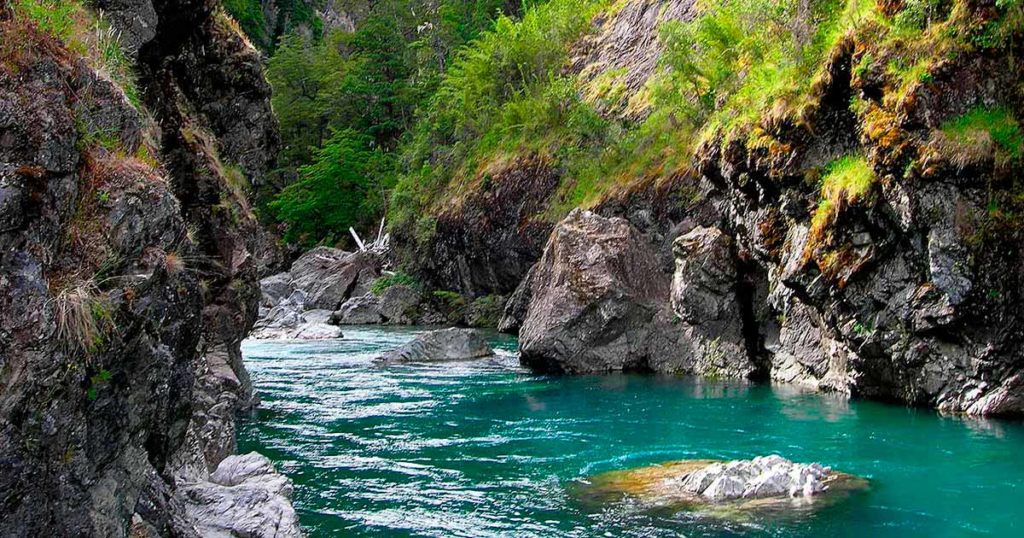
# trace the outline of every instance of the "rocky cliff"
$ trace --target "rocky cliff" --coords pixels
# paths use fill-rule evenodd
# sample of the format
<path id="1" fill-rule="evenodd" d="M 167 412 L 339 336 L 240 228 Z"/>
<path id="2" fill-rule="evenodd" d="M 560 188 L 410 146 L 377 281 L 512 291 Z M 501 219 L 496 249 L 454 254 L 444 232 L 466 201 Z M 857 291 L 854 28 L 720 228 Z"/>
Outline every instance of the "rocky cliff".
<path id="1" fill-rule="evenodd" d="M 991 415 L 1024 414 L 1023 312 L 1020 308 L 1022 237 L 1019 215 L 1021 139 L 996 133 L 991 123 L 1015 124 L 1022 105 L 1015 45 L 1005 54 L 965 45 L 930 63 L 928 74 L 902 87 L 880 60 L 900 53 L 877 37 L 879 29 L 869 25 L 838 43 L 813 91 L 813 102 L 795 114 L 768 112 L 747 137 L 725 132 L 704 142 L 694 154 L 694 166 L 664 181 L 643 182 L 607 197 L 597 206 L 600 213 L 627 217 L 658 246 L 666 235 L 676 237 L 674 282 L 662 305 L 676 313 L 676 326 L 665 330 L 685 357 L 641 365 L 654 370 L 763 378 L 858 396 L 930 406 L 949 412 Z M 584 331 L 575 341 L 609 337 L 604 327 L 629 318 L 589 301 L 605 320 L 595 326 L 585 312 L 552 321 L 537 315 L 555 312 L 544 307 L 544 296 L 565 285 L 576 289 L 578 297 L 593 290 L 583 280 L 533 277 L 527 285 L 533 298 L 523 329 L 523 353 L 528 362 L 571 371 L 604 371 L 629 365 L 589 359 L 564 344 L 548 350 L 536 347 L 537 335 L 564 337 L 566 330 Z M 972 32 L 993 22 L 994 4 L 968 1 L 953 8 L 946 31 Z M 540 264 L 558 251 L 569 220 L 556 228 Z M 596 232 L 579 244 L 602 244 L 603 236 Z M 637 272 L 644 279 L 664 279 L 649 268 Z M 576 252 L 591 254 L 594 247 L 579 246 Z"/>
<path id="2" fill-rule="evenodd" d="M 1017 415 L 1024 413 L 1022 277 L 1021 173 L 1024 169 L 1019 55 L 1024 19 L 1019 5 L 983 0 L 941 2 L 923 9 L 921 2 L 849 2 L 835 25 L 816 29 L 798 11 L 782 19 L 794 36 L 818 32 L 831 43 L 806 81 L 793 81 L 790 92 L 758 102 L 762 95 L 720 93 L 702 124 L 687 123 L 686 108 L 666 113 L 652 96 L 674 73 L 667 67 L 681 55 L 690 60 L 713 46 L 715 24 L 740 24 L 759 13 L 726 15 L 689 27 L 700 39 L 663 65 L 665 22 L 702 16 L 693 2 L 616 2 L 595 19 L 590 33 L 573 47 L 572 60 L 563 68 L 581 98 L 624 129 L 659 128 L 636 149 L 653 156 L 646 162 L 612 155 L 629 165 L 595 190 L 587 215 L 576 213 L 557 223 L 579 169 L 565 159 L 534 168 L 535 157 L 502 158 L 501 174 L 485 173 L 460 187 L 459 200 L 439 213 L 430 240 L 398 239 L 429 247 L 423 271 L 438 282 L 469 293 L 502 288 L 521 278 L 501 326 L 520 331 L 524 362 L 540 370 L 578 372 L 636 369 L 761 379 L 968 414 Z M 526 230 L 551 231 L 545 248 L 514 252 L 502 244 Z M 770 92 L 764 79 L 748 84 L 741 69 L 737 83 L 746 91 Z M 664 114 L 633 128 L 653 112 Z"/>
<path id="3" fill-rule="evenodd" d="M 259 295 L 257 277 L 274 253 L 247 206 L 246 193 L 271 164 L 278 140 L 257 55 L 212 0 L 98 0 L 91 9 L 75 2 L 19 2 L 0 8 L 0 347 L 0 532 L 6 536 L 195 536 L 197 532 L 242 532 L 258 516 L 262 501 L 278 502 L 272 516 L 277 535 L 298 535 L 297 520 L 286 498 L 291 489 L 276 481 L 249 481 L 257 472 L 217 467 L 234 451 L 234 414 L 254 403 L 238 345 L 254 323 Z M 220 500 L 248 508 L 225 519 L 213 518 L 197 507 Z M 215 489 L 236 479 L 246 488 Z M 263 477 L 274 470 L 258 463 Z"/>

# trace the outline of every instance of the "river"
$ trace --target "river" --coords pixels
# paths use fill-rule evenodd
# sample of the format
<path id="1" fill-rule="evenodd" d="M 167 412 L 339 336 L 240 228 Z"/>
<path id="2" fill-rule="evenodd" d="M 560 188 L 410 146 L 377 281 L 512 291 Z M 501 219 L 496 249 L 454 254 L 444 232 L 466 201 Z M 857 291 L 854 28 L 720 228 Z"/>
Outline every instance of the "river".
<path id="1" fill-rule="evenodd" d="M 377 354 L 413 338 L 413 329 L 347 328 L 344 340 L 320 342 L 245 342 L 242 351 L 262 403 L 259 412 L 239 424 L 239 450 L 264 452 L 295 482 L 295 504 L 309 536 L 450 537 L 873 536 L 1024 536 L 1024 425 L 1015 422 L 942 417 L 934 412 L 805 392 L 793 388 L 665 376 L 622 375 L 561 377 L 531 375 L 517 365 L 514 339 L 495 336 L 496 358 L 467 363 L 375 367 L 371 361 Z M 833 505 L 792 518 L 707 518 L 684 513 L 652 512 L 626 500 L 595 508 L 573 497 L 574 487 L 596 473 L 689 458 L 737 459 L 772 453 L 802 462 L 816 461 L 871 480 L 871 488 Z"/>

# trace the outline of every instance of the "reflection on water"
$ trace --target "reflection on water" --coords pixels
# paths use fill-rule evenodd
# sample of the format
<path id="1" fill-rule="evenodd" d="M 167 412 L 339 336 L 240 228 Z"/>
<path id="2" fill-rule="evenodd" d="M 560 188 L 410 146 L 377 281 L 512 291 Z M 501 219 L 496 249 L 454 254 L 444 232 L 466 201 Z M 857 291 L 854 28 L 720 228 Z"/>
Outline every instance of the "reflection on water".
<path id="1" fill-rule="evenodd" d="M 240 450 L 262 450 L 296 482 L 295 500 L 310 536 L 439 536 L 579 537 L 602 536 L 905 536 L 1022 535 L 1020 504 L 1024 497 L 1024 430 L 1019 423 L 945 418 L 929 412 L 805 392 L 794 388 L 660 376 L 618 375 L 566 378 L 531 375 L 517 368 L 514 339 L 498 339 L 498 357 L 470 363 L 373 367 L 374 356 L 409 340 L 416 330 L 351 329 L 343 340 L 312 343 L 246 343 L 246 361 L 264 404 L 255 417 L 240 424 Z M 627 499 L 583 507 L 569 494 L 575 483 L 597 474 L 673 460 L 746 458 L 775 452 L 795 461 L 817 461 L 872 480 L 871 491 L 791 520 L 760 515 L 711 519 L 674 509 L 655 510 Z"/>

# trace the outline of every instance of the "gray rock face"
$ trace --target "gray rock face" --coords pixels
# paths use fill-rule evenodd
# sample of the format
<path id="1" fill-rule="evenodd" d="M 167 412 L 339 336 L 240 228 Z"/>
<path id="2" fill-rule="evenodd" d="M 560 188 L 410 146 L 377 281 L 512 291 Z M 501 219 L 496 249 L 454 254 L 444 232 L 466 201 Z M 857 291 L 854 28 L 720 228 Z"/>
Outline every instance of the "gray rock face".
<path id="1" fill-rule="evenodd" d="M 681 356 L 671 340 L 679 333 L 671 327 L 671 316 L 668 312 L 670 278 L 660 268 L 652 248 L 626 220 L 616 218 L 607 219 L 590 212 L 577 209 L 556 226 L 540 261 L 532 271 L 529 308 L 520 331 L 521 361 L 534 370 L 575 373 L 638 369 L 674 370 L 684 368 L 685 357 Z"/>
<path id="2" fill-rule="evenodd" d="M 302 255 L 293 265 L 290 271 L 293 288 L 304 291 L 307 295 L 305 306 L 310 309 L 337 310 L 349 297 L 362 294 L 379 275 L 379 262 L 373 255 L 361 252 L 351 253 L 327 247 L 318 247 Z"/>
<path id="3" fill-rule="evenodd" d="M 673 248 L 676 259 L 676 268 L 672 285 L 672 308 L 680 320 L 685 340 L 693 357 L 693 370 L 699 373 L 743 378 L 749 376 L 756 370 L 746 348 L 743 317 L 738 296 L 738 266 L 731 237 L 716 228 L 699 227 L 677 239 Z"/>
<path id="4" fill-rule="evenodd" d="M 295 290 L 290 273 L 286 272 L 270 276 L 265 278 L 260 281 L 261 295 L 261 306 L 270 307 L 276 306 L 284 299 L 289 297 Z"/>
<path id="5" fill-rule="evenodd" d="M 187 512 L 196 525 L 197 532 L 205 538 L 231 538 L 241 536 L 256 538 L 296 538 L 302 536 L 296 513 L 291 504 L 292 485 L 289 479 L 276 472 L 271 461 L 257 453 L 231 456 L 223 460 L 207 481 L 185 484 L 180 487 L 187 503 Z"/>
<path id="6" fill-rule="evenodd" d="M 478 331 L 471 329 L 451 328 L 442 330 L 433 331 L 419 335 L 411 342 L 378 358 L 377 362 L 385 364 L 454 361 L 476 359 L 494 355 L 494 351 L 488 346 L 486 341 Z"/>
<path id="7" fill-rule="evenodd" d="M 380 324 L 397 325 L 404 325 L 413 324 L 418 318 L 418 308 L 423 300 L 422 294 L 409 286 L 401 285 L 395 285 L 388 288 L 379 296 L 372 293 L 350 298 L 332 317 L 333 322 L 343 325 Z"/>
<path id="8" fill-rule="evenodd" d="M 741 499 L 752 499 L 774 497 L 810 497 L 824 492 L 827 488 L 827 481 L 831 473 L 831 469 L 817 464 L 798 464 L 776 455 L 740 460 L 723 463 L 714 463 L 674 480 L 671 486 L 682 492 L 701 496 L 712 502 L 717 502 Z"/>
<path id="9" fill-rule="evenodd" d="M 335 323 L 341 325 L 351 325 L 380 324 L 384 322 L 384 318 L 381 312 L 381 298 L 371 293 L 365 295 L 351 298 L 342 305 L 340 309 L 333 313 L 331 320 Z"/>

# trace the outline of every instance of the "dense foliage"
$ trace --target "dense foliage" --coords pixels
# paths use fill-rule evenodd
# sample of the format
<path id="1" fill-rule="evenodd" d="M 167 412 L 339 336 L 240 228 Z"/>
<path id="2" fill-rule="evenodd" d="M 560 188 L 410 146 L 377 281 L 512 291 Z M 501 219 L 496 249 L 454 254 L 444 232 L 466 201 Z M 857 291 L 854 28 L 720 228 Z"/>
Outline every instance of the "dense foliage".
<path id="1" fill-rule="evenodd" d="M 328 30 L 324 36 L 294 31 L 281 37 L 269 61 L 268 75 L 275 92 L 273 105 L 280 119 L 284 148 L 278 173 L 297 182 L 266 209 L 289 227 L 288 238 L 308 244 L 345 238 L 333 226 L 361 225 L 377 218 L 385 206 L 383 193 L 391 187 L 397 163 L 394 152 L 407 132 L 413 128 L 416 112 L 430 100 L 447 70 L 451 55 L 491 25 L 495 17 L 504 11 L 514 12 L 522 4 L 500 0 L 479 0 L 473 1 L 387 0 L 373 3 L 352 33 L 341 29 Z M 360 193 L 373 193 L 361 203 L 340 202 L 351 197 L 340 190 L 358 184 Z M 373 163 L 341 164 L 332 161 L 339 158 L 369 158 Z M 333 182 L 327 179 L 331 170 L 346 172 Z M 317 193 L 313 200 L 302 200 L 299 193 Z M 321 188 L 331 189 L 326 193 L 315 192 Z M 357 152 L 354 144 L 364 144 Z"/>

